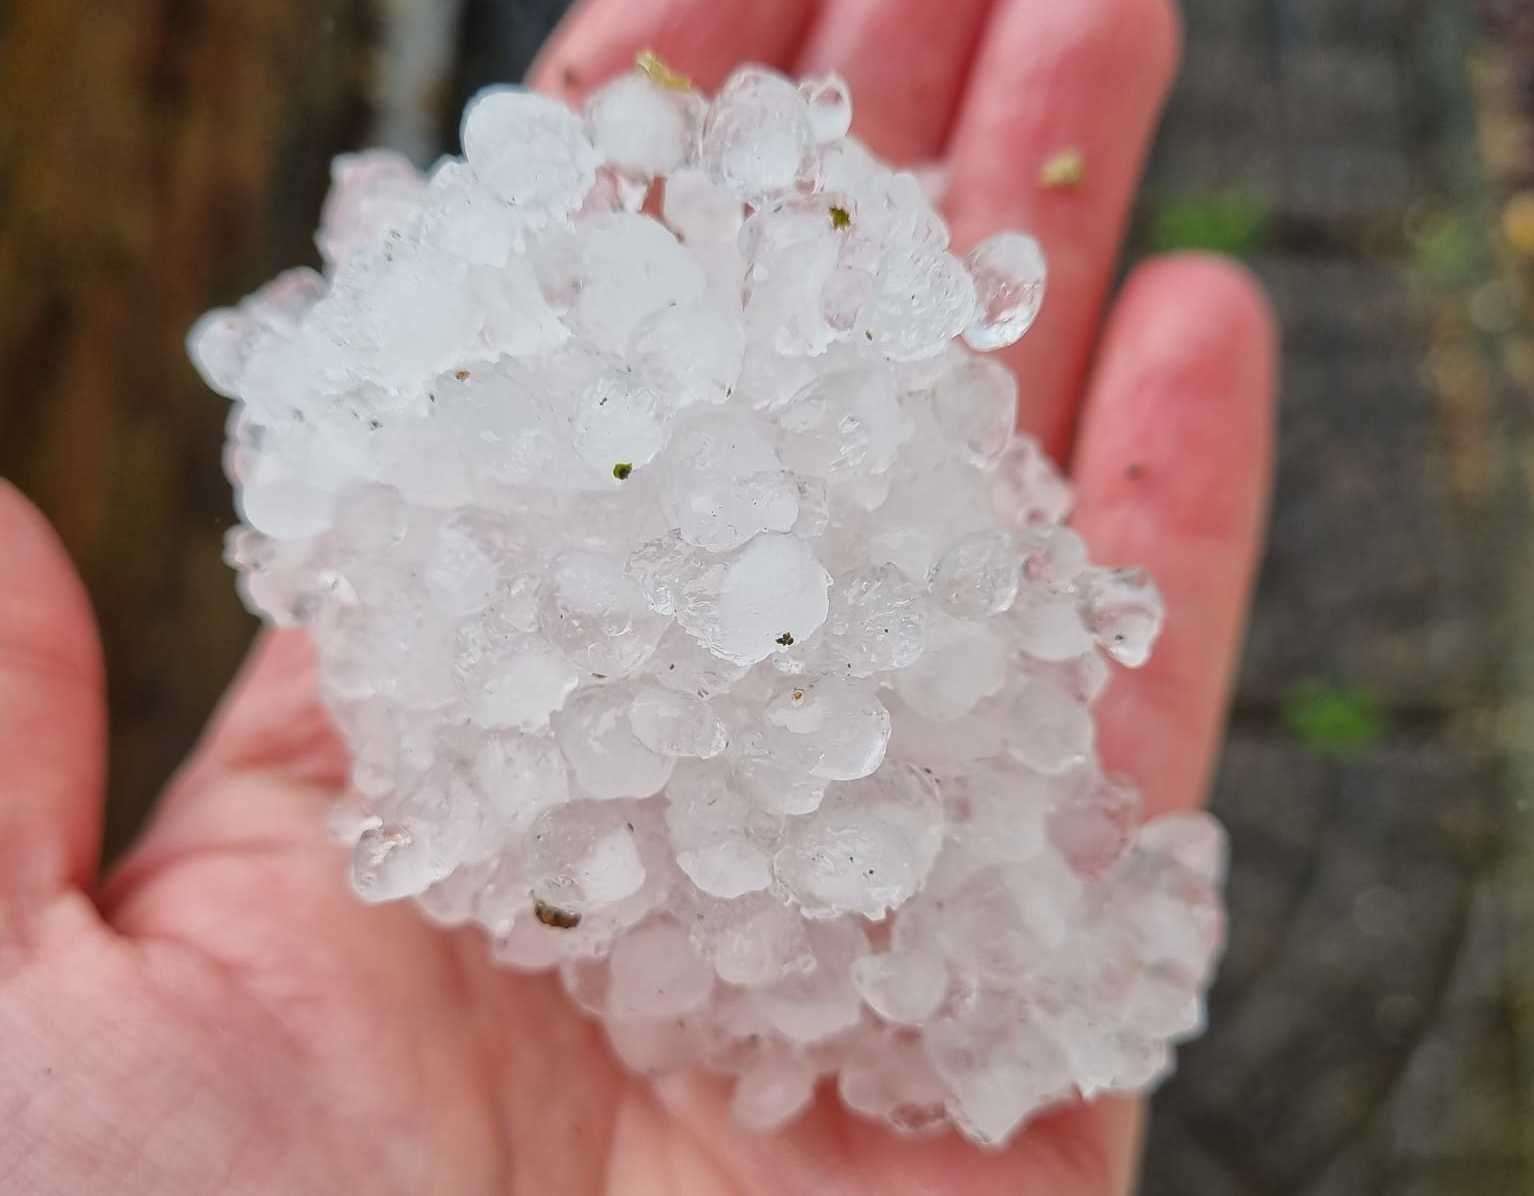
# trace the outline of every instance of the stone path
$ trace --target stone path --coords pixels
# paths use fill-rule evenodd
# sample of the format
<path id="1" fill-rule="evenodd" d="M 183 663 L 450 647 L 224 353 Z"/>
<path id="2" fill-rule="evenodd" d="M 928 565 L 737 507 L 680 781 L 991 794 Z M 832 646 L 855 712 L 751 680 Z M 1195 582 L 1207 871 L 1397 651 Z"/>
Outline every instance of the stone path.
<path id="1" fill-rule="evenodd" d="M 1521 553 L 1518 495 L 1483 458 L 1506 451 L 1495 402 L 1477 441 L 1430 360 L 1455 301 L 1426 255 L 1436 213 L 1474 212 L 1479 201 L 1466 153 L 1474 130 L 1464 63 L 1472 29 L 1458 7 L 1396 0 L 1190 0 L 1188 64 L 1156 157 L 1146 210 L 1232 188 L 1265 210 L 1269 234 L 1253 247 L 1253 264 L 1272 289 L 1287 331 L 1278 494 L 1253 627 L 1214 805 L 1233 833 L 1232 944 L 1212 1005 L 1210 1034 L 1184 1052 L 1181 1075 L 1156 1098 L 1143 1191 L 1153 1196 L 1522 1193 L 1534 1190 L 1527 1127 L 1534 1114 L 1534 1044 L 1522 1036 L 1514 967 L 1527 920 L 1508 883 L 1514 808 L 1504 791 L 1505 762 L 1489 726 L 1502 706 L 1507 594 Z M 1369 692 L 1384 710 L 1384 734 L 1344 758 L 1292 734 L 1282 713 L 1304 684 Z"/>

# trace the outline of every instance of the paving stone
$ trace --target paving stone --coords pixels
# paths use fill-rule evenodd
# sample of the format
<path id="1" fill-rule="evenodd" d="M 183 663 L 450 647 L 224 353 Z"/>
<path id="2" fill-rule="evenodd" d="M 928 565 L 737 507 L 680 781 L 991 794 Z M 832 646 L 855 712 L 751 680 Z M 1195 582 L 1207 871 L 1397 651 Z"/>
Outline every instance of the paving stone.
<path id="1" fill-rule="evenodd" d="M 1286 50 L 1280 54 L 1278 71 L 1285 128 L 1291 140 L 1363 146 L 1385 139 L 1400 149 L 1405 141 L 1404 109 L 1400 89 L 1401 63 L 1391 44 L 1374 43 L 1366 47 L 1349 47 L 1328 43 L 1297 50 Z"/>
<path id="2" fill-rule="evenodd" d="M 1283 380 L 1277 491 L 1254 617 L 1239 687 L 1241 700 L 1272 706 L 1307 679 L 1320 679 L 1366 688 L 1388 703 L 1431 709 L 1477 697 L 1488 672 L 1490 645 L 1484 633 L 1494 595 L 1474 589 L 1473 558 L 1482 549 L 1453 518 L 1444 475 L 1436 464 L 1440 449 L 1434 411 L 1413 358 L 1396 347 L 1312 352 L 1301 341 L 1288 347 Z"/>
<path id="3" fill-rule="evenodd" d="M 1214 805 L 1232 831 L 1235 866 L 1231 891 L 1233 947 L 1212 996 L 1210 1033 L 1184 1050 L 1180 1074 L 1157 1099 L 1149 1166 L 1163 1176 L 1159 1111 L 1165 1107 L 1206 1150 L 1223 1143 L 1217 1159 L 1286 1191 L 1326 1168 L 1392 1096 L 1406 1049 L 1437 1018 L 1458 954 L 1473 871 L 1444 822 L 1481 804 L 1489 787 L 1481 764 L 1434 745 L 1390 744 L 1362 760 L 1344 763 L 1317 762 L 1283 735 L 1242 731 L 1233 736 L 1222 764 Z M 1292 826 L 1274 833 L 1288 811 Z"/>
<path id="4" fill-rule="evenodd" d="M 1280 34 L 1287 46 L 1296 43 L 1335 45 L 1339 43 L 1369 46 L 1389 45 L 1398 41 L 1421 6 L 1421 0 L 1279 0 L 1274 7 Z M 1237 0 L 1236 8 L 1250 8 L 1243 0 Z"/>
<path id="5" fill-rule="evenodd" d="M 1190 43 L 1194 38 L 1219 37 L 1244 41 L 1259 46 L 1263 43 L 1269 26 L 1264 4 L 1259 0 L 1182 0 L 1181 7 Z"/>
<path id="6" fill-rule="evenodd" d="M 1137 1191 L 1140 1196 L 1270 1196 L 1270 1189 L 1216 1142 L 1205 1142 L 1184 1124 L 1177 1110 L 1158 1108 L 1155 1115 L 1154 1133 L 1146 1166 Z"/>
<path id="7" fill-rule="evenodd" d="M 1351 224 L 1399 221 L 1416 198 L 1411 164 L 1404 147 L 1354 142 L 1319 144 L 1290 138 L 1283 156 L 1282 208 L 1286 214 L 1305 220 Z"/>
<path id="8" fill-rule="evenodd" d="M 1398 265 L 1389 261 L 1339 256 L 1292 256 L 1273 251 L 1252 261 L 1276 307 L 1282 325 L 1286 351 L 1304 356 L 1351 354 L 1398 355 L 1403 344 L 1420 336 L 1420 323 Z"/>

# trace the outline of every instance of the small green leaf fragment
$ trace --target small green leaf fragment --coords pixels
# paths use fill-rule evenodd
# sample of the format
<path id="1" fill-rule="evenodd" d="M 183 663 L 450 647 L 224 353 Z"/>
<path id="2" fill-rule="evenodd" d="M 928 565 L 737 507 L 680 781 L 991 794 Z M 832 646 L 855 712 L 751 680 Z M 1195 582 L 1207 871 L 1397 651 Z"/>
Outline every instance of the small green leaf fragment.
<path id="1" fill-rule="evenodd" d="M 628 462 L 620 462 L 613 465 L 612 474 L 614 478 L 620 481 L 628 480 L 633 471 L 633 465 Z"/>
<path id="2" fill-rule="evenodd" d="M 833 228 L 839 231 L 849 228 L 852 222 L 851 214 L 846 208 L 839 206 L 831 206 L 830 211 L 830 217 Z"/>

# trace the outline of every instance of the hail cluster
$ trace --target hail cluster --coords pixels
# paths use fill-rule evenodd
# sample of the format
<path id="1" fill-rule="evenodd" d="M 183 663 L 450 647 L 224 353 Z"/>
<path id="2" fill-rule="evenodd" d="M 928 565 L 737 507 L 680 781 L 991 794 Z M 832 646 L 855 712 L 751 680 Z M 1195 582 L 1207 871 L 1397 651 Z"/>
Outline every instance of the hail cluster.
<path id="1" fill-rule="evenodd" d="M 1072 495 L 1034 441 L 1013 430 L 1017 380 L 984 353 L 1024 335 L 1044 297 L 1045 261 L 1032 238 L 1003 232 L 960 257 L 918 179 L 882 164 L 850 135 L 851 97 L 836 76 L 796 83 L 760 67 L 739 69 L 711 101 L 649 58 L 578 111 L 514 87 L 481 94 L 464 114 L 463 150 L 424 175 L 386 152 L 341 157 L 318 237 L 325 271 L 295 270 L 194 328 L 190 351 L 210 386 L 234 400 L 226 457 L 243 521 L 228 543 L 247 603 L 273 623 L 306 627 L 318 648 L 325 696 L 354 756 L 347 827 L 355 890 L 368 902 L 412 898 L 436 921 L 483 926 L 496 961 L 517 969 L 557 969 L 574 1003 L 602 1020 L 621 1059 L 645 1073 L 699 1066 L 735 1076 L 734 1113 L 764 1130 L 792 1120 L 827 1080 L 852 1110 L 913 1133 L 952 1123 L 977 1142 L 999 1144 L 1037 1109 L 1074 1096 L 1147 1087 L 1170 1069 L 1170 1044 L 1201 1027 L 1201 995 L 1222 937 L 1222 833 L 1203 815 L 1142 821 L 1135 785 L 1099 768 L 1091 707 L 1118 666 L 1144 663 L 1163 617 L 1158 591 L 1141 571 L 1097 566 L 1065 522 Z"/>

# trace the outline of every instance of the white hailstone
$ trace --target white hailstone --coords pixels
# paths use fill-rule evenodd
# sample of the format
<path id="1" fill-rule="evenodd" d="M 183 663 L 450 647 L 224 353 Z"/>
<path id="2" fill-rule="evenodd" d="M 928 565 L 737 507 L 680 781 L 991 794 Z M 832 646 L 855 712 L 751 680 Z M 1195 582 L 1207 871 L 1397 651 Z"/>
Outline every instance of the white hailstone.
<path id="1" fill-rule="evenodd" d="M 743 987 L 756 987 L 773 983 L 785 974 L 812 971 L 816 965 L 802 919 L 793 910 L 765 893 L 757 892 L 732 900 L 701 903 L 689 927 L 695 948 L 712 961 L 719 979 Z"/>
<path id="2" fill-rule="evenodd" d="M 620 687 L 586 688 L 577 693 L 553 719 L 558 742 L 582 791 L 595 798 L 645 797 L 659 792 L 670 777 L 674 759 L 652 751 L 635 735 L 629 715 L 632 696 Z"/>
<path id="3" fill-rule="evenodd" d="M 802 1112 L 812 1099 L 816 1075 L 815 1069 L 803 1057 L 784 1051 L 775 1053 L 761 1060 L 740 1075 L 732 1096 L 731 1111 L 736 1121 L 749 1130 L 766 1133 L 780 1128 Z"/>
<path id="4" fill-rule="evenodd" d="M 671 306 L 688 305 L 702 298 L 707 283 L 701 266 L 660 222 L 634 212 L 600 215 L 577 226 L 578 292 L 570 316 L 595 346 L 610 353 L 625 353 L 631 337 L 647 318 Z"/>
<path id="5" fill-rule="evenodd" d="M 770 819 L 764 827 L 748 797 L 730 784 L 727 771 L 717 768 L 688 768 L 679 768 L 667 789 L 668 804 L 666 818 L 678 865 L 700 892 L 722 898 L 733 898 L 764 889 L 771 883 L 770 850 L 776 830 Z"/>
<path id="6" fill-rule="evenodd" d="M 837 578 L 833 590 L 821 644 L 830 668 L 853 677 L 866 677 L 876 673 L 904 669 L 921 657 L 926 645 L 926 612 L 923 589 L 886 563 Z"/>
<path id="7" fill-rule="evenodd" d="M 1026 435 L 1016 435 L 1003 452 L 995 476 L 993 499 L 997 516 L 1011 527 L 1022 528 L 1058 525 L 1069 515 L 1074 505 L 1074 496 L 1069 484 L 1055 469 L 1036 442 Z"/>
<path id="8" fill-rule="evenodd" d="M 1005 531 L 991 531 L 973 534 L 955 544 L 940 560 L 933 570 L 932 593 L 948 613 L 959 618 L 983 618 L 1000 613 L 1010 608 L 1018 593 L 1022 560 L 1009 533 Z"/>
<path id="9" fill-rule="evenodd" d="M 563 707 L 566 699 L 580 684 L 581 674 L 567 658 L 540 636 L 520 636 L 509 643 L 504 656 L 498 656 L 482 674 L 481 684 L 468 694 L 471 715 L 476 723 L 487 728 L 516 728 L 534 732 L 547 728 L 551 715 Z"/>
<path id="10" fill-rule="evenodd" d="M 600 157 L 588 141 L 581 120 L 563 104 L 520 88 L 487 90 L 473 99 L 464 113 L 461 138 L 467 162 L 481 182 L 518 211 L 561 216 L 576 210 L 593 184 Z"/>
<path id="11" fill-rule="evenodd" d="M 913 1032 L 873 1031 L 859 1041 L 842 1065 L 837 1088 L 845 1105 L 863 1116 L 889 1125 L 898 1131 L 913 1134 L 928 1134 L 943 1127 L 947 1116 L 945 1106 L 949 1092 L 933 1068 L 920 1037 Z"/>
<path id="12" fill-rule="evenodd" d="M 670 175 L 666 181 L 662 213 L 667 224 L 690 246 L 712 243 L 734 243 L 744 219 L 744 207 L 739 197 L 716 184 L 701 170 L 688 168 Z"/>
<path id="13" fill-rule="evenodd" d="M 619 1061 L 648 1076 L 700 1066 L 735 1078 L 734 1118 L 765 1133 L 797 1118 L 825 1076 L 852 1111 L 912 1134 L 954 1126 L 979 1143 L 1000 1144 L 1043 1108 L 1074 1095 L 1143 1091 L 1170 1072 L 1172 1046 L 1203 1027 L 1203 994 L 1223 941 L 1224 833 L 1204 814 L 1145 819 L 1133 779 L 1104 774 L 1091 709 L 1117 669 L 1145 664 L 1164 620 L 1162 597 L 1140 570 L 1098 566 L 1066 521 L 1072 489 L 1035 441 L 1013 430 L 1018 385 L 1002 364 L 976 354 L 1017 340 L 1037 316 L 1046 270 L 1036 242 L 1003 232 L 959 260 L 921 177 L 889 168 L 849 135 L 852 97 L 834 74 L 797 84 L 760 67 L 738 70 L 712 101 L 651 60 L 595 93 L 583 114 L 517 88 L 483 93 L 464 115 L 465 155 L 421 173 L 380 151 L 338 159 L 318 239 L 326 271 L 296 270 L 193 327 L 187 348 L 210 387 L 235 400 L 225 460 L 243 518 L 226 551 L 252 610 L 315 641 L 320 689 L 353 756 L 350 784 L 331 831 L 350 848 L 352 887 L 367 902 L 413 899 L 435 924 L 482 928 L 494 963 L 528 972 L 557 969 L 573 1010 L 601 1019 Z"/>
<path id="14" fill-rule="evenodd" d="M 1066 528 L 1052 527 L 1045 531 L 1034 529 L 1023 541 L 1023 574 L 1026 581 L 1010 613 L 1017 644 L 1023 652 L 1041 661 L 1060 662 L 1076 659 L 1093 650 L 1093 636 L 1083 620 L 1080 599 L 1073 584 L 1086 564 L 1086 550 L 1080 538 Z"/>
<path id="15" fill-rule="evenodd" d="M 375 149 L 339 156 L 332 162 L 330 191 L 321 214 L 321 225 L 315 240 L 323 257 L 331 268 L 342 263 L 360 248 L 379 243 L 390 230 L 404 230 L 417 218 L 426 202 L 426 181 L 406 157 L 389 150 Z"/>
<path id="16" fill-rule="evenodd" d="M 849 133 L 853 116 L 851 92 L 845 80 L 838 74 L 830 73 L 821 77 L 804 80 L 798 87 L 808 109 L 812 129 L 817 142 L 823 144 L 837 142 Z"/>
<path id="17" fill-rule="evenodd" d="M 873 293 L 860 318 L 866 336 L 893 362 L 917 361 L 940 354 L 972 318 L 976 305 L 975 285 L 959 260 L 942 250 L 922 246 L 895 253 L 876 276 Z"/>
<path id="18" fill-rule="evenodd" d="M 991 755 L 965 765 L 962 775 L 942 780 L 952 814 L 948 839 L 962 848 L 967 863 L 1009 865 L 1032 862 L 1046 846 L 1048 817 L 1059 809 L 1075 809 L 1076 779 L 1044 774 L 1006 756 L 1001 748 L 1011 730 L 1011 711 L 997 726 L 997 741 Z"/>
<path id="19" fill-rule="evenodd" d="M 774 72 L 755 66 L 738 69 L 725 83 L 710 110 L 702 129 L 701 163 L 713 179 L 747 201 L 756 201 L 791 189 L 812 166 L 815 135 L 809 109 L 793 83 Z"/>
<path id="20" fill-rule="evenodd" d="M 947 966 L 940 953 L 926 949 L 907 952 L 868 955 L 858 960 L 853 967 L 853 981 L 868 1006 L 883 1019 L 892 1023 L 920 1026 L 935 1013 L 946 995 L 948 984 Z"/>
<path id="21" fill-rule="evenodd" d="M 890 468 L 907 433 L 895 395 L 893 373 L 877 365 L 823 376 L 799 392 L 779 414 L 779 426 L 783 432 L 782 455 L 784 466 L 802 476 L 834 479 L 851 474 L 879 474 Z"/>
<path id="22" fill-rule="evenodd" d="M 669 621 L 653 611 L 624 571 L 623 563 L 608 556 L 576 551 L 560 555 L 552 564 L 542 586 L 539 605 L 540 622 L 545 635 L 577 666 L 602 677 L 626 676 L 642 665 L 654 650 Z"/>
<path id="23" fill-rule="evenodd" d="M 722 404 L 732 396 L 743 365 L 745 334 L 741 321 L 734 315 L 699 303 L 689 307 L 667 307 L 653 314 L 636 328 L 629 348 L 638 370 L 655 385 L 663 385 L 670 401 L 677 409 L 701 403 Z"/>
<path id="24" fill-rule="evenodd" d="M 623 75 L 595 92 L 586 105 L 586 116 L 594 147 L 615 167 L 644 176 L 666 175 L 686 164 L 693 150 L 704 105 L 696 94 L 665 88 L 638 74 Z"/>
<path id="25" fill-rule="evenodd" d="M 610 971 L 605 960 L 580 957 L 563 960 L 559 965 L 561 986 L 572 1002 L 589 1015 L 600 1017 L 606 1015 L 609 1010 Z"/>
<path id="26" fill-rule="evenodd" d="M 647 874 L 626 810 L 607 803 L 574 800 L 546 810 L 531 826 L 526 837 L 526 873 L 533 898 L 562 913 L 577 915 L 622 901 L 640 891 Z"/>
<path id="27" fill-rule="evenodd" d="M 475 784 L 486 802 L 509 830 L 518 833 L 525 831 L 543 810 L 568 802 L 570 795 L 566 761 L 553 740 L 545 735 L 500 735 L 483 741 L 473 761 Z"/>
<path id="28" fill-rule="evenodd" d="M 821 1044 L 859 1024 L 863 1014 L 861 999 L 851 980 L 853 966 L 868 950 L 866 938 L 857 921 L 845 920 L 812 923 L 805 928 L 815 962 L 813 968 L 789 972 L 773 984 L 752 991 L 752 1002 L 771 1027 L 791 1045 Z"/>
<path id="29" fill-rule="evenodd" d="M 831 579 L 804 541 L 795 536 L 761 534 L 754 538 L 732 561 L 724 572 L 719 588 L 717 640 L 710 645 L 719 655 L 741 663 L 754 663 L 815 633 L 826 620 Z"/>
<path id="30" fill-rule="evenodd" d="M 919 770 L 903 764 L 866 779 L 833 787 L 815 813 L 790 823 L 773 864 L 776 879 L 809 917 L 835 917 L 850 910 L 877 920 L 916 894 L 931 869 L 943 841 L 943 811 L 937 787 Z"/>
<path id="31" fill-rule="evenodd" d="M 923 716 L 938 722 L 956 719 L 972 710 L 981 700 L 999 692 L 1006 682 L 1008 669 L 1003 635 L 989 623 L 955 619 L 936 610 L 928 615 L 926 652 L 910 666 L 894 675 L 895 688 L 906 704 Z"/>
<path id="32" fill-rule="evenodd" d="M 1014 700 L 1014 724 L 1011 734 L 1011 749 L 1024 764 L 1042 773 L 1057 774 L 1084 762 L 1094 749 L 1095 725 L 1086 703 L 1078 701 L 1052 678 L 1038 677 L 1024 681 Z"/>
<path id="33" fill-rule="evenodd" d="M 855 780 L 872 774 L 883 760 L 891 732 L 890 712 L 876 698 L 873 686 L 859 684 L 834 676 L 793 682 L 783 687 L 765 706 L 766 721 L 783 732 L 778 739 L 795 759 L 802 761 L 809 775 L 829 780 Z"/>
<path id="34" fill-rule="evenodd" d="M 693 951 L 687 932 L 670 919 L 658 919 L 641 926 L 620 938 L 612 951 L 608 1004 L 616 1019 L 677 1017 L 697 1010 L 708 1001 L 714 980 L 712 968 Z"/>
<path id="35" fill-rule="evenodd" d="M 1104 652 L 1127 667 L 1140 667 L 1147 661 L 1164 619 L 1164 605 L 1157 587 L 1144 571 L 1139 569 L 1095 570 L 1082 584 L 1084 622 Z"/>
<path id="36" fill-rule="evenodd" d="M 1093 770 L 1084 770 L 1085 774 L 1069 792 L 1064 793 L 1048 817 L 1048 832 L 1055 847 L 1076 871 L 1084 875 L 1100 875 L 1117 863 L 1130 846 L 1141 817 L 1141 803 L 1138 789 L 1125 778 L 1104 776 Z"/>
<path id="37" fill-rule="evenodd" d="M 676 625 L 665 633 L 646 665 L 646 671 L 659 686 L 706 700 L 729 692 L 749 671 L 749 667 L 725 660 L 710 652 L 706 646 Z"/>
<path id="38" fill-rule="evenodd" d="M 386 902 L 421 893 L 432 883 L 445 877 L 451 870 L 432 860 L 429 837 L 414 825 L 382 825 L 362 831 L 354 848 L 351 875 L 353 887 L 365 902 Z"/>
<path id="39" fill-rule="evenodd" d="M 450 521 L 439 529 L 425 566 L 424 580 L 436 605 L 447 614 L 458 616 L 474 614 L 491 604 L 499 582 L 499 564 L 494 555 L 494 547 L 485 543 L 474 534 L 474 528 L 461 521 Z"/>
<path id="40" fill-rule="evenodd" d="M 988 351 L 1006 347 L 1018 341 L 1032 326 L 1043 304 L 1047 272 L 1043 250 L 1034 238 L 1018 233 L 1000 233 L 981 243 L 968 255 L 967 262 L 976 289 L 977 307 L 973 321 L 964 330 L 964 339 L 974 349 Z"/>
<path id="41" fill-rule="evenodd" d="M 798 490 L 759 424 L 747 412 L 705 412 L 692 418 L 673 438 L 662 496 L 668 518 L 685 543 L 717 552 L 741 546 L 762 531 L 790 531 L 798 517 Z"/>
<path id="42" fill-rule="evenodd" d="M 782 736 L 768 736 L 759 731 L 748 730 L 733 739 L 731 753 L 735 780 L 757 809 L 772 814 L 794 816 L 811 813 L 821 804 L 828 786 L 828 780 L 809 774 L 801 760 L 785 759 L 785 742 Z"/>
<path id="43" fill-rule="evenodd" d="M 635 735 L 645 746 L 662 755 L 708 759 L 720 754 L 728 744 L 728 730 L 705 700 L 694 695 L 658 687 L 652 687 L 638 691 L 629 709 L 629 719 Z"/>
<path id="44" fill-rule="evenodd" d="M 930 390 L 933 413 L 944 435 L 963 444 L 976 463 L 983 466 L 997 462 L 1012 442 L 1017 410 L 1017 383 L 1013 374 L 996 362 L 984 359 L 964 359 L 933 382 Z"/>
<path id="45" fill-rule="evenodd" d="M 1059 1101 L 1071 1093 L 1073 1079 L 1064 1052 L 1037 1027 L 1007 995 L 987 995 L 967 1017 L 951 1016 L 940 1018 L 927 1027 L 928 1055 L 946 1087 L 948 1112 L 962 1131 L 979 1143 L 993 1146 L 1004 1142 L 1034 1110 Z"/>
<path id="46" fill-rule="evenodd" d="M 458 159 L 443 159 L 433 168 L 428 182 L 433 194 L 421 217 L 422 239 L 471 263 L 491 267 L 505 275 L 482 274 L 478 277 L 487 292 L 501 289 L 528 294 L 528 284 L 536 280 L 530 270 L 516 268 L 510 259 L 526 245 L 526 224 Z"/>

